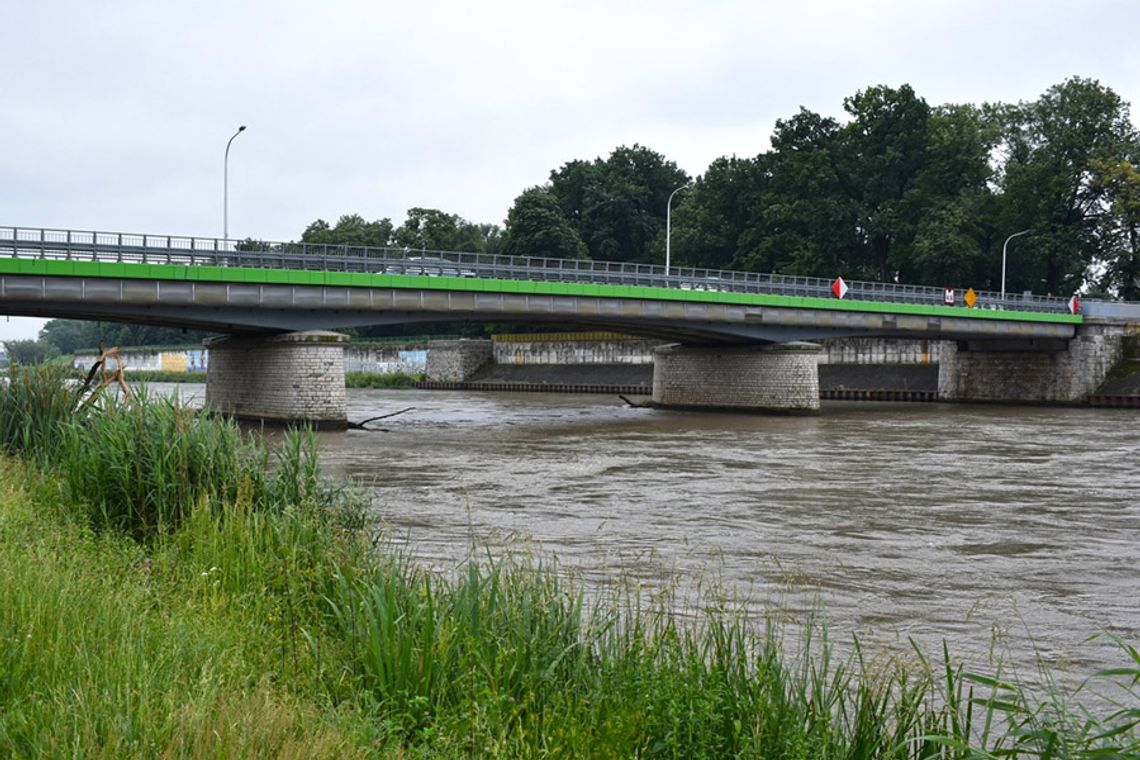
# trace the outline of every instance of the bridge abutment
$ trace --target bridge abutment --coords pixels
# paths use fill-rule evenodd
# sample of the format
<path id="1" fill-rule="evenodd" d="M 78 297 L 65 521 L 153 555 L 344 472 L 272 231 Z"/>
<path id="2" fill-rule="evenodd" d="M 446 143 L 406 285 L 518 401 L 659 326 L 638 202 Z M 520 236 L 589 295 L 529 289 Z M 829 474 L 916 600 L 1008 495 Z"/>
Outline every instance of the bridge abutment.
<path id="1" fill-rule="evenodd" d="M 822 348 L 813 343 L 790 342 L 763 345 L 704 347 L 672 345 L 657 348 L 654 352 L 653 404 L 661 407 L 722 409 L 746 411 L 814 412 L 820 409 L 818 363 Z"/>
<path id="2" fill-rule="evenodd" d="M 1098 388 L 1122 357 L 1125 325 L 1088 321 L 1077 328 L 1075 336 L 1071 340 L 1049 339 L 991 339 L 948 342 L 942 346 L 939 364 L 939 396 L 944 400 L 1025 403 L 1070 403 L 1084 400 Z"/>
<path id="3" fill-rule="evenodd" d="M 433 382 L 463 382 L 468 380 L 481 368 L 493 360 L 493 342 L 489 340 L 455 340 L 453 341 L 441 341 L 432 343 L 427 355 L 425 370 L 425 380 Z"/>
<path id="4" fill-rule="evenodd" d="M 321 428 L 342 429 L 347 423 L 344 365 L 344 349 L 348 336 L 328 331 L 305 331 L 264 337 L 226 337 L 207 341 L 209 360 L 207 371 L 206 409 L 243 419 L 282 423 L 308 423 Z"/>

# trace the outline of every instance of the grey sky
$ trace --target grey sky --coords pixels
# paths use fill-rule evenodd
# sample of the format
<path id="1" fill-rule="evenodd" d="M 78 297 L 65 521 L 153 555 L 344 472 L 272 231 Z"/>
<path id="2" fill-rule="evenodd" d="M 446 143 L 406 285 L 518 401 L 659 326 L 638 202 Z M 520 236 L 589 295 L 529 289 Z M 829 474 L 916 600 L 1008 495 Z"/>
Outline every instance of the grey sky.
<path id="1" fill-rule="evenodd" d="M 1140 102 L 1140 5 L 1133 0 L 1054 2 L 848 0 L 657 2 L 346 2 L 68 2 L 8 0 L 0 9 L 5 39 L 0 55 L 0 224 L 220 236 L 222 224 L 222 157 L 225 143 L 240 123 L 250 127 L 233 145 L 230 158 L 230 236 L 294 240 L 312 220 L 354 213 L 401 222 L 409 206 L 436 207 L 474 221 L 501 223 L 514 198 L 568 160 L 606 155 L 616 146 L 636 142 L 658 150 L 694 176 L 720 155 L 753 155 L 765 149 L 775 120 L 807 108 L 840 117 L 843 98 L 868 85 L 909 83 L 931 103 L 1029 100 L 1071 75 L 1097 78 L 1132 103 Z M 42 320 L 0 321 L 0 340 L 34 336 Z"/>

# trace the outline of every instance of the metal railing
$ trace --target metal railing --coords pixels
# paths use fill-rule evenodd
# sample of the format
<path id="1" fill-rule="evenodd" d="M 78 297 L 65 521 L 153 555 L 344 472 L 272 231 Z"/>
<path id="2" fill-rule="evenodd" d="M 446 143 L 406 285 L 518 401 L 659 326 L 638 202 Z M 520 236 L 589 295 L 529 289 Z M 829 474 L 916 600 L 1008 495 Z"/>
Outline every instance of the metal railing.
<path id="1" fill-rule="evenodd" d="M 635 263 L 506 256 L 491 254 L 345 245 L 224 240 L 211 238 L 20 227 L 0 227 L 0 257 L 106 262 L 220 266 L 388 274 L 404 274 L 657 287 L 696 291 L 737 292 L 809 297 L 833 298 L 832 280 L 813 277 L 682 267 L 669 267 Z M 893 303 L 944 305 L 944 288 L 851 280 L 845 299 Z M 1068 312 L 1068 298 L 1025 295 L 978 291 L 975 308 L 1044 312 Z"/>

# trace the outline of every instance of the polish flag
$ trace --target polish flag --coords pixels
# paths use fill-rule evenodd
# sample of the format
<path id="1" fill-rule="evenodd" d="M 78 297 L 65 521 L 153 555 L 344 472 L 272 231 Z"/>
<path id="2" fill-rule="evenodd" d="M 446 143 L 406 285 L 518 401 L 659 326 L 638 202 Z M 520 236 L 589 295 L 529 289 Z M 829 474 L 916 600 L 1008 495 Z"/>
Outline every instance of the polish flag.
<path id="1" fill-rule="evenodd" d="M 1077 296 L 1073 295 L 1070 299 L 1068 303 L 1069 310 L 1073 314 L 1078 314 L 1080 307 L 1080 302 Z"/>

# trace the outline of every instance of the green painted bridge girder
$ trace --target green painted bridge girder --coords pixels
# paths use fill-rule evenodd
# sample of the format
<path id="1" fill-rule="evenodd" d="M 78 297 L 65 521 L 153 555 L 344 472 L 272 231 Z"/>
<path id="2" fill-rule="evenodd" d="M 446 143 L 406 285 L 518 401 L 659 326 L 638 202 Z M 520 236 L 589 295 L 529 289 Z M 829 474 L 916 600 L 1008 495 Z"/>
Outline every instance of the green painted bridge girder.
<path id="1" fill-rule="evenodd" d="M 40 259 L 0 258 L 0 274 L 48 277 L 69 277 L 246 284 L 378 288 L 633 299 L 725 304 L 840 312 L 853 312 L 1079 325 L 1085 320 L 1081 314 L 979 309 L 931 304 L 910 304 L 880 301 L 864 301 L 722 291 L 688 290 L 642 286 L 467 278 L 440 276 L 359 273 L 187 265 L 99 262 Z"/>

